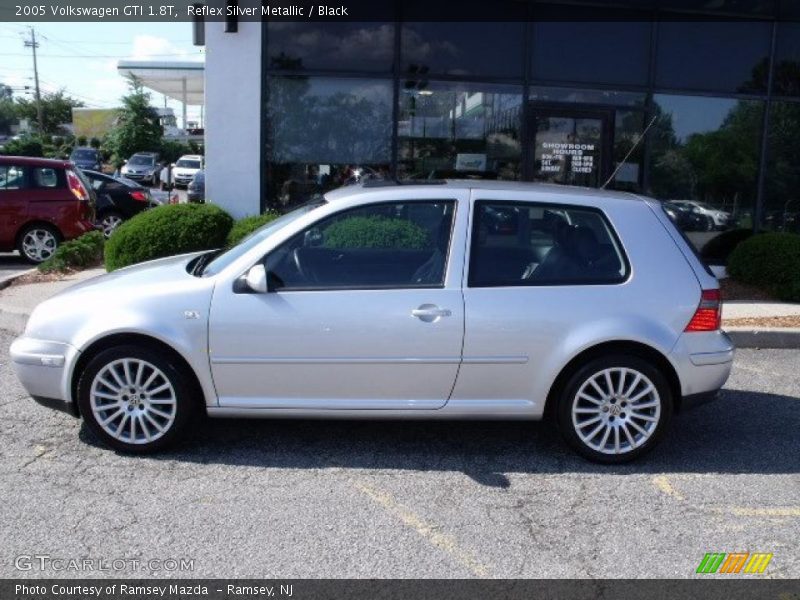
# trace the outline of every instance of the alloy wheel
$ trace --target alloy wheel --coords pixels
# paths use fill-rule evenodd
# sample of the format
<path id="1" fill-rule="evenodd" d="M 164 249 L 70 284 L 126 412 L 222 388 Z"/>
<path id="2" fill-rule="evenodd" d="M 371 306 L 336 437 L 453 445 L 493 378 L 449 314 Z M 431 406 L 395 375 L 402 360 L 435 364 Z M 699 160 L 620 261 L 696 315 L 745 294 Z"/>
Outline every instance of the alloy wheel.
<path id="1" fill-rule="evenodd" d="M 24 235 L 22 240 L 21 249 L 25 256 L 30 260 L 39 263 L 44 261 L 51 257 L 57 248 L 58 242 L 55 236 L 50 230 L 43 228 L 35 228 L 27 231 Z"/>
<path id="2" fill-rule="evenodd" d="M 137 358 L 122 358 L 111 362 L 101 369 L 94 378 L 90 390 L 90 406 L 97 424 L 109 435 L 115 439 L 130 444 L 149 444 L 159 439 L 169 431 L 175 420 L 177 412 L 177 396 L 173 385 L 164 373 L 150 362 Z"/>
<path id="3" fill-rule="evenodd" d="M 104 237 L 109 238 L 114 231 L 122 224 L 123 220 L 119 215 L 114 214 L 110 214 L 104 216 L 101 220 L 100 224 L 101 224 Z"/>
<path id="4" fill-rule="evenodd" d="M 661 415 L 661 399 L 656 386 L 647 376 L 638 370 L 626 367 L 614 367 L 604 369 L 588 377 L 579 388 L 572 402 L 571 413 L 574 429 L 582 443 L 593 450 L 605 454 L 625 454 L 640 447 L 648 441 L 657 429 Z"/>

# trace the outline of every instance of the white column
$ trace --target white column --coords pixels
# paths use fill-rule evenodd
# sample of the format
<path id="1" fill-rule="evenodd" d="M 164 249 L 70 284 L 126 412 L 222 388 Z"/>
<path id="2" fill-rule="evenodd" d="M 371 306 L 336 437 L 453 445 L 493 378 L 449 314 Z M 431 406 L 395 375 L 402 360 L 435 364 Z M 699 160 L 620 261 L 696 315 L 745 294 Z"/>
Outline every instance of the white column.
<path id="1" fill-rule="evenodd" d="M 206 198 L 224 208 L 235 218 L 258 214 L 260 209 L 261 103 L 261 22 L 240 20 L 237 33 L 224 33 L 224 23 L 211 21 L 206 23 L 205 104 Z M 254 0 L 240 0 L 240 5 L 256 5 Z"/>
<path id="2" fill-rule="evenodd" d="M 185 76 L 182 80 L 182 126 L 185 131 L 187 128 L 187 82 Z"/>

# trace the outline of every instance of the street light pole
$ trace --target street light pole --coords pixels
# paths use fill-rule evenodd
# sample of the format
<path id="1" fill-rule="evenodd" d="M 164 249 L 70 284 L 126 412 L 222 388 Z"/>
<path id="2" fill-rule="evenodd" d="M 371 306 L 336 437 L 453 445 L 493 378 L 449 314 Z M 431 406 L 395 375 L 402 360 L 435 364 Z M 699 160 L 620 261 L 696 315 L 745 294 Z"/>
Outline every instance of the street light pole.
<path id="1" fill-rule="evenodd" d="M 38 44 L 36 41 L 34 28 L 30 26 L 30 40 L 24 41 L 25 47 L 32 47 L 35 85 L 35 94 L 37 110 L 37 118 L 40 134 L 44 132 L 43 123 L 43 117 L 41 99 L 39 81 L 36 49 L 38 48 Z"/>

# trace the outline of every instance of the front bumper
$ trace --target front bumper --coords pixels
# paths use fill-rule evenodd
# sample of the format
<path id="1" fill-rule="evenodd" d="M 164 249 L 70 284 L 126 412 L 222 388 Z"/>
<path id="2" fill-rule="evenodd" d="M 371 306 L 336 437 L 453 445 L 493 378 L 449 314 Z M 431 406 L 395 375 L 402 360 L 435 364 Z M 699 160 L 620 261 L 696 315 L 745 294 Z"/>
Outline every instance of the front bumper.
<path id="1" fill-rule="evenodd" d="M 74 347 L 65 343 L 30 338 L 23 336 L 13 342 L 10 349 L 11 359 L 18 378 L 28 393 L 38 402 L 46 406 L 58 409 L 77 417 L 77 409 L 71 398 L 69 374 L 80 352 Z"/>

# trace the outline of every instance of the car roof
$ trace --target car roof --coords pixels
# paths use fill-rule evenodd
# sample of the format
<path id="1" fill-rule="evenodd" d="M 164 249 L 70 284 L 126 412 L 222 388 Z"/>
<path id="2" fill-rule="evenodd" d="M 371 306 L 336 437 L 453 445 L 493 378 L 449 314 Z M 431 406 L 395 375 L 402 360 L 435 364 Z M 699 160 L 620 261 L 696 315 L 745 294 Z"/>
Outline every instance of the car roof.
<path id="1" fill-rule="evenodd" d="M 324 195 L 325 199 L 330 202 L 378 190 L 386 190 L 390 189 L 407 190 L 417 187 L 422 188 L 434 188 L 442 190 L 496 190 L 522 192 L 533 192 L 546 193 L 556 196 L 595 198 L 600 197 L 631 200 L 640 200 L 641 196 L 629 192 L 535 182 L 485 180 L 465 179 L 447 179 L 443 180 L 423 180 L 395 181 L 373 180 L 358 184 L 350 185 L 330 191 Z"/>
<path id="2" fill-rule="evenodd" d="M 32 157 L 16 156 L 0 156 L 0 164 L 10 164 L 28 166 L 60 168 L 65 168 L 71 166 L 71 162 L 67 160 Z"/>
<path id="3" fill-rule="evenodd" d="M 200 155 L 183 155 L 178 159 L 180 160 L 184 159 L 195 160 L 202 160 L 203 157 Z"/>

